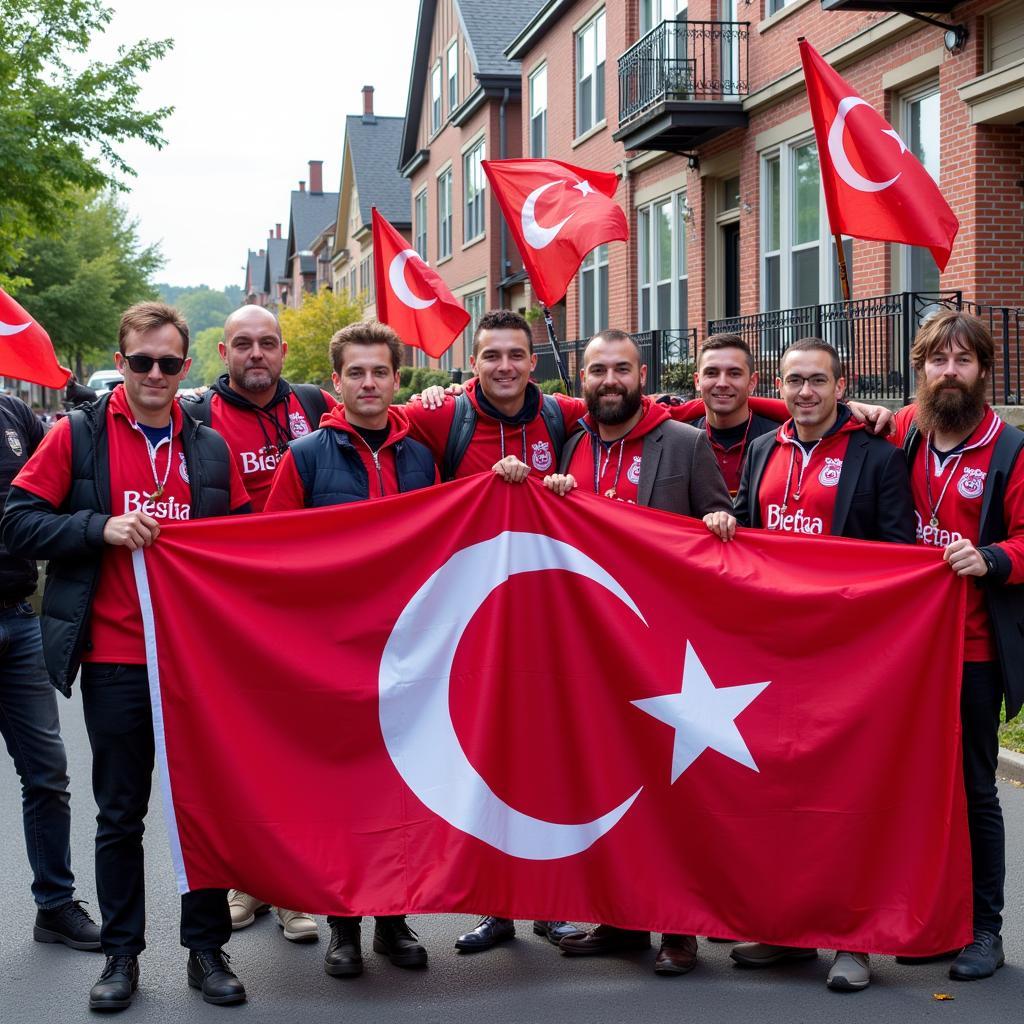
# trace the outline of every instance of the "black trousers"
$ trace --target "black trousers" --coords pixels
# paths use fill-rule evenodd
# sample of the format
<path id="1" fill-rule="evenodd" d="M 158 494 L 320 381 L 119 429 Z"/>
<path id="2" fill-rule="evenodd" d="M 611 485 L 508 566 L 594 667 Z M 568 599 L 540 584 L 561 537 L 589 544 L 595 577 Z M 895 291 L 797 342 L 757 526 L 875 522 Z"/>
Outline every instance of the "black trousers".
<path id="1" fill-rule="evenodd" d="M 1005 873 L 1005 831 L 996 782 L 999 719 L 1003 693 L 1002 679 L 998 664 L 994 662 L 965 662 L 962 680 L 961 712 L 963 743 L 963 764 L 972 859 L 973 897 L 973 923 L 975 929 L 996 933 L 1001 932 Z"/>
<path id="2" fill-rule="evenodd" d="M 82 666 L 82 691 L 85 720 L 93 756 L 93 792 L 98 807 L 96 845 L 96 883 L 101 922 L 101 941 L 104 954 L 139 954 L 145 947 L 145 897 L 143 836 L 154 765 L 154 740 L 146 666 L 91 663 Z M 232 933 L 226 889 L 206 889 L 181 896 L 180 943 L 189 949 L 210 949 L 224 946 Z"/>

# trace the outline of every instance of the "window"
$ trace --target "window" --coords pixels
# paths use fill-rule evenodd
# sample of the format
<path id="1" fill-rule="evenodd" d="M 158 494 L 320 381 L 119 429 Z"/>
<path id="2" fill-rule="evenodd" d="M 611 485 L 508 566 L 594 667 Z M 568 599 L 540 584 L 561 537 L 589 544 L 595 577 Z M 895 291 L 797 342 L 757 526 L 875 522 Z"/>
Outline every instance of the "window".
<path id="1" fill-rule="evenodd" d="M 352 301 L 356 300 L 358 294 L 357 287 L 357 272 L 354 265 L 349 272 L 349 296 Z"/>
<path id="2" fill-rule="evenodd" d="M 530 123 L 530 157 L 541 158 L 547 156 L 547 67 L 543 65 L 531 74 L 529 80 Z"/>
<path id="3" fill-rule="evenodd" d="M 441 72 L 441 65 L 439 60 L 433 68 L 431 74 L 431 132 L 435 133 L 440 130 L 442 119 Z"/>
<path id="4" fill-rule="evenodd" d="M 452 255 L 452 226 L 453 222 L 452 207 L 452 170 L 449 166 L 437 179 L 438 197 L 438 261 L 445 259 Z"/>
<path id="5" fill-rule="evenodd" d="M 604 244 L 591 251 L 582 262 L 579 283 L 579 313 L 580 333 L 583 338 L 590 338 L 596 333 L 608 327 L 608 245 Z"/>
<path id="6" fill-rule="evenodd" d="M 374 284 L 374 271 L 372 258 L 372 254 L 369 254 L 360 261 L 359 270 L 359 275 L 360 291 L 363 295 L 364 301 L 367 305 L 375 301 Z"/>
<path id="7" fill-rule="evenodd" d="M 425 187 L 416 196 L 414 202 L 414 248 L 422 260 L 427 261 L 427 192 Z"/>
<path id="8" fill-rule="evenodd" d="M 692 215 L 686 202 L 686 193 L 680 191 L 638 209 L 638 235 L 639 331 L 656 329 L 686 331 L 688 323 L 688 288 L 686 231 L 687 219 Z"/>
<path id="9" fill-rule="evenodd" d="M 774 14 L 793 3 L 797 0 L 768 0 L 766 17 Z"/>
<path id="10" fill-rule="evenodd" d="M 687 0 L 640 0 L 640 35 L 642 36 L 664 21 L 677 20 L 686 20 Z"/>
<path id="11" fill-rule="evenodd" d="M 576 39 L 576 135 L 581 135 L 603 121 L 605 117 L 604 88 L 605 60 L 605 14 L 603 10 L 578 32 Z"/>
<path id="12" fill-rule="evenodd" d="M 481 290 L 464 296 L 463 301 L 464 308 L 470 315 L 470 319 L 463 332 L 463 345 L 464 349 L 462 367 L 468 371 L 470 364 L 469 359 L 472 354 L 474 337 L 477 327 L 485 312 L 485 292 Z"/>
<path id="13" fill-rule="evenodd" d="M 484 198 L 485 178 L 481 162 L 484 158 L 484 143 L 482 139 L 478 144 L 465 154 L 463 161 L 464 224 L 464 242 L 468 242 L 483 236 L 485 231 L 484 210 Z"/>
<path id="14" fill-rule="evenodd" d="M 816 146 L 814 142 L 801 140 L 787 145 L 762 160 L 761 288 L 762 308 L 768 310 L 815 305 L 841 298 L 834 244 L 831 239 L 821 186 Z M 843 240 L 851 272 L 852 242 Z"/>
<path id="15" fill-rule="evenodd" d="M 901 135 L 907 146 L 937 183 L 940 175 L 940 102 L 938 88 L 934 84 L 903 99 L 899 108 Z M 933 292 L 939 289 L 940 273 L 932 255 L 927 249 L 919 246 L 899 246 L 900 275 L 906 291 Z"/>
<path id="16" fill-rule="evenodd" d="M 458 104 L 458 44 L 456 39 L 449 46 L 447 52 L 447 78 L 448 108 L 449 114 L 455 110 Z"/>

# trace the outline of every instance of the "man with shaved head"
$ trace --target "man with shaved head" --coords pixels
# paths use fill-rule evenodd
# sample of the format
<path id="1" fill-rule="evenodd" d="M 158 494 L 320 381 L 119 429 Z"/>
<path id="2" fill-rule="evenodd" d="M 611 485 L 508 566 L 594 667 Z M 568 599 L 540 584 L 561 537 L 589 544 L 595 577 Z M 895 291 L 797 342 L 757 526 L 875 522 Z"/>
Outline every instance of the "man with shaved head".
<path id="1" fill-rule="evenodd" d="M 287 350 L 276 315 L 259 305 L 246 305 L 229 314 L 224 327 L 224 337 L 218 348 L 227 370 L 200 398 L 184 402 L 184 409 L 192 417 L 214 428 L 227 442 L 251 499 L 253 512 L 261 512 L 266 504 L 275 470 L 290 442 L 319 428 L 322 415 L 337 404 L 333 398 L 313 384 L 290 384 L 280 375 Z M 316 923 L 307 913 L 277 908 L 278 920 L 285 938 L 295 942 L 314 942 L 318 939 Z M 256 915 L 271 909 L 262 899 L 231 889 L 229 899 L 233 930 L 253 924 Z"/>

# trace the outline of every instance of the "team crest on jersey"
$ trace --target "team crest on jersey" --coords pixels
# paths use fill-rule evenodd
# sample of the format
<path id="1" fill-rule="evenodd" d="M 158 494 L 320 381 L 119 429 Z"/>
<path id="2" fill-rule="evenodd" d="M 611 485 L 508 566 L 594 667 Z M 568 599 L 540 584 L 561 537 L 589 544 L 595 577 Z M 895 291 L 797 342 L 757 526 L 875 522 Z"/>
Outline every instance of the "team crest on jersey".
<path id="1" fill-rule="evenodd" d="M 13 453 L 17 456 L 22 456 L 24 449 L 20 437 L 14 429 L 6 429 L 5 434 L 8 445 Z"/>
<path id="2" fill-rule="evenodd" d="M 634 456 L 633 461 L 626 473 L 627 478 L 634 486 L 638 485 L 640 480 L 642 456 Z"/>
<path id="3" fill-rule="evenodd" d="M 826 458 L 825 463 L 819 474 L 818 480 L 821 485 L 827 487 L 834 487 L 838 485 L 840 478 L 843 463 L 843 459 L 833 458 Z"/>
<path id="4" fill-rule="evenodd" d="M 305 435 L 310 432 L 310 427 L 308 422 L 304 415 L 300 412 L 294 412 L 289 414 L 289 419 L 290 431 L 293 438 L 297 438 Z"/>
<path id="5" fill-rule="evenodd" d="M 957 486 L 958 491 L 964 498 L 975 499 L 981 496 L 983 492 L 986 472 L 977 468 L 965 467 Z"/>
<path id="6" fill-rule="evenodd" d="M 533 443 L 531 459 L 533 467 L 539 471 L 544 472 L 551 468 L 553 462 L 553 458 L 549 442 L 545 441 Z"/>
<path id="7" fill-rule="evenodd" d="M 179 452 L 179 465 L 178 470 L 181 478 L 187 485 L 189 482 L 189 478 L 185 456 L 183 452 Z"/>

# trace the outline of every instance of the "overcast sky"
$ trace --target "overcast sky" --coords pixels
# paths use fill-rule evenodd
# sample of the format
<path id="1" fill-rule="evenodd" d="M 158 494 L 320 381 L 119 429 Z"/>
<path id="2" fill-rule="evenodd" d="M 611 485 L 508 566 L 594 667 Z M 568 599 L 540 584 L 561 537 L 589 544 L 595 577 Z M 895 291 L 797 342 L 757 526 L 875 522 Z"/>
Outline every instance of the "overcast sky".
<path id="1" fill-rule="evenodd" d="M 92 54 L 107 59 L 118 44 L 146 37 L 175 39 L 175 49 L 144 78 L 143 105 L 150 108 L 173 104 L 175 111 L 164 127 L 168 145 L 161 151 L 133 145 L 120 150 L 138 173 L 124 201 L 137 219 L 143 242 L 159 242 L 167 262 L 157 279 L 176 285 L 243 285 L 246 248 L 259 249 L 275 221 L 287 231 L 289 192 L 308 176 L 308 159 L 324 160 L 324 190 L 338 190 L 345 114 L 362 113 L 361 86 L 374 85 L 376 114 L 404 116 L 419 0 L 306 0 L 298 3 L 264 0 L 174 0 L 164 5 L 148 0 L 110 0 L 116 14 L 108 32 L 96 42 Z"/>

